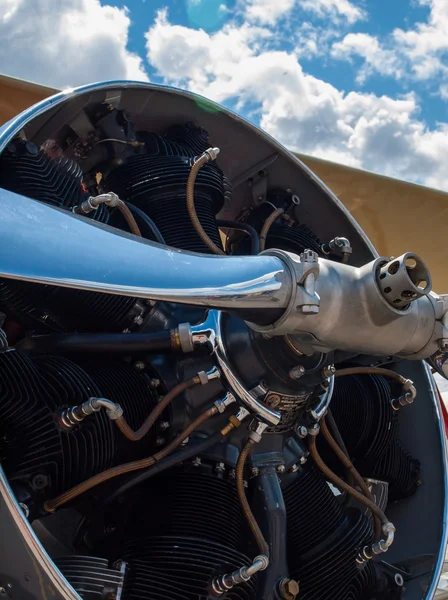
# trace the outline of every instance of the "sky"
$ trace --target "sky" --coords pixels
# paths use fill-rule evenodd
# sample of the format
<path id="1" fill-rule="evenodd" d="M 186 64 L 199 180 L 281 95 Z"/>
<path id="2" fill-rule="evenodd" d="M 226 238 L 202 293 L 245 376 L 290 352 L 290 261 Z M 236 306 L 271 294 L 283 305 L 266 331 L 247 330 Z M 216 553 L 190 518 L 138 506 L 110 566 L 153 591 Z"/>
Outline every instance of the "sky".
<path id="1" fill-rule="evenodd" d="M 0 0 L 0 72 L 62 89 L 96 81 L 125 78 L 167 84 L 194 91 L 231 108 L 257 124 L 292 150 L 448 191 L 448 0 L 126 0 Z"/>

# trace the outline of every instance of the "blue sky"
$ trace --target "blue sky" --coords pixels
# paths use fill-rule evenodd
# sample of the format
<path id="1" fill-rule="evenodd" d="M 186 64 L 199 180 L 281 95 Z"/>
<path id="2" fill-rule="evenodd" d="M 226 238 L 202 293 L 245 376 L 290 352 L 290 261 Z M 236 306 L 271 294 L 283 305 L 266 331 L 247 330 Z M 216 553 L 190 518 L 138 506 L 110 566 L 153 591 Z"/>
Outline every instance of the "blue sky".
<path id="1" fill-rule="evenodd" d="M 448 152 L 448 0 L 126 0 L 0 0 L 0 72 L 57 87 L 75 86 L 93 81 L 117 78 L 142 79 L 191 89 L 234 109 L 256 122 L 292 149 L 380 173 L 448 190 L 445 156 Z"/>

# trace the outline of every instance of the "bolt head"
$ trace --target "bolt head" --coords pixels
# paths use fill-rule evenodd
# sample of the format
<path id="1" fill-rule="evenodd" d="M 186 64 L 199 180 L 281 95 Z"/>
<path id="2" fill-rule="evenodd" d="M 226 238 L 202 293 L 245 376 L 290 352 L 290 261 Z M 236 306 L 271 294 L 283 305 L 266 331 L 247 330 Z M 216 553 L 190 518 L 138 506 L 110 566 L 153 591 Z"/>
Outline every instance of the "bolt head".
<path id="1" fill-rule="evenodd" d="M 133 323 L 137 325 L 141 325 L 142 324 L 144 319 L 143 318 L 141 315 L 134 316 Z"/>
<path id="2" fill-rule="evenodd" d="M 146 365 L 145 364 L 143 361 L 138 361 L 134 363 L 134 367 L 138 370 L 144 370 Z"/>
<path id="3" fill-rule="evenodd" d="M 166 431 L 169 427 L 170 425 L 168 421 L 162 421 L 161 423 L 160 421 L 159 427 L 161 431 Z"/>
<path id="4" fill-rule="evenodd" d="M 307 462 L 307 458 L 304 456 L 300 458 L 300 464 L 302 465 L 306 463 Z"/>
<path id="5" fill-rule="evenodd" d="M 289 374 L 290 378 L 293 379 L 298 379 L 304 375 L 305 373 L 305 367 L 302 365 L 298 365 L 290 369 Z"/>
<path id="6" fill-rule="evenodd" d="M 193 466 L 195 466 L 197 467 L 201 465 L 201 461 L 202 462 L 200 457 L 195 457 L 192 462 Z"/>
<path id="7" fill-rule="evenodd" d="M 284 473 L 286 469 L 285 465 L 283 464 L 277 466 L 277 472 L 282 473 Z"/>
<path id="8" fill-rule="evenodd" d="M 304 438 L 307 436 L 308 432 L 307 428 L 303 425 L 302 425 L 297 428 L 297 435 L 298 433 L 299 437 Z"/>
<path id="9" fill-rule="evenodd" d="M 286 600 L 295 600 L 299 593 L 299 585 L 297 581 L 290 579 L 285 578 L 281 581 L 280 585 L 280 589 L 282 597 Z"/>
<path id="10" fill-rule="evenodd" d="M 222 462 L 218 462 L 215 467 L 215 471 L 219 473 L 224 473 L 225 471 L 225 464 Z"/>
<path id="11" fill-rule="evenodd" d="M 297 472 L 299 468 L 297 464 L 293 464 L 290 470 L 290 471 L 294 473 L 295 472 Z"/>
<path id="12" fill-rule="evenodd" d="M 156 378 L 151 378 L 149 384 L 152 389 L 158 388 L 160 384 L 160 380 Z"/>
<path id="13" fill-rule="evenodd" d="M 251 471 L 251 475 L 254 477 L 258 476 L 259 474 L 259 468 L 257 467 L 252 467 Z"/>
<path id="14" fill-rule="evenodd" d="M 162 446 L 165 442 L 165 438 L 163 437 L 157 437 L 156 440 L 156 445 L 158 446 Z"/>

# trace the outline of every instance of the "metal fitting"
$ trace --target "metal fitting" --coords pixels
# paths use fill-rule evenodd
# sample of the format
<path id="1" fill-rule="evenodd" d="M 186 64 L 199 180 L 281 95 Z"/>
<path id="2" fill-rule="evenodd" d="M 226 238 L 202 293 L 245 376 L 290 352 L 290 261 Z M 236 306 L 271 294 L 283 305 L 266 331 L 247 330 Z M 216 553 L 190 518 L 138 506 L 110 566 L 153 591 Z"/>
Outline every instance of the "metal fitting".
<path id="1" fill-rule="evenodd" d="M 299 466 L 297 464 L 293 464 L 290 469 L 290 471 L 294 473 L 298 471 L 299 470 Z"/>
<path id="2" fill-rule="evenodd" d="M 249 411 L 244 407 L 240 406 L 238 413 L 235 416 L 236 419 L 241 422 L 250 415 L 250 411 Z"/>
<path id="3" fill-rule="evenodd" d="M 260 441 L 263 434 L 266 429 L 267 429 L 268 425 L 256 419 L 253 419 L 249 426 L 250 431 L 249 434 L 249 438 L 253 440 L 256 444 Z"/>
<path id="4" fill-rule="evenodd" d="M 300 438 L 304 439 L 303 438 L 307 437 L 308 433 L 308 432 L 307 428 L 303 425 L 296 427 L 296 430 L 297 434 Z"/>
<path id="5" fill-rule="evenodd" d="M 225 574 L 214 578 L 211 583 L 212 590 L 215 595 L 219 596 L 224 594 L 230 590 L 235 586 L 246 582 L 250 580 L 252 576 L 258 572 L 267 568 L 269 564 L 269 560 L 267 556 L 263 555 L 259 555 L 254 558 L 252 565 L 248 566 L 244 566 L 236 570 L 229 574 Z"/>
<path id="6" fill-rule="evenodd" d="M 118 195 L 113 192 L 109 192 L 95 196 L 91 196 L 85 201 L 80 204 L 80 205 L 73 208 L 73 212 L 80 214 L 88 214 L 98 209 L 101 204 L 105 204 L 110 207 L 116 207 L 120 203 L 120 199 Z"/>
<path id="7" fill-rule="evenodd" d="M 236 399 L 234 395 L 230 392 L 228 392 L 224 398 L 215 401 L 214 404 L 220 413 L 224 413 L 227 408 L 227 407 L 236 402 Z"/>
<path id="8" fill-rule="evenodd" d="M 198 376 L 202 385 L 206 385 L 209 382 L 215 379 L 219 379 L 221 376 L 220 370 L 215 366 L 207 372 L 203 371 L 199 371 Z"/>
<path id="9" fill-rule="evenodd" d="M 382 525 L 382 533 L 386 536 L 386 539 L 382 539 L 375 543 L 371 546 L 365 546 L 360 552 L 356 560 L 359 565 L 367 561 L 372 559 L 376 555 L 378 555 L 387 552 L 393 543 L 396 529 L 394 525 L 390 522 L 388 522 Z"/>
<path id="10" fill-rule="evenodd" d="M 170 423 L 167 421 L 161 421 L 159 424 L 159 428 L 161 431 L 165 431 L 170 427 Z"/>
<path id="11" fill-rule="evenodd" d="M 289 377 L 294 380 L 300 379 L 305 373 L 306 372 L 305 367 L 301 365 L 298 365 L 290 369 L 289 373 Z"/>
<path id="12" fill-rule="evenodd" d="M 346 263 L 349 261 L 350 256 L 352 253 L 352 248 L 350 242 L 347 238 L 343 237 L 336 237 L 327 244 L 323 244 L 321 247 L 322 251 L 327 255 L 334 253 L 334 254 L 342 256 L 343 262 Z"/>
<path id="13" fill-rule="evenodd" d="M 325 367 L 324 368 L 322 372 L 324 377 L 327 378 L 331 377 L 335 374 L 336 370 L 335 366 L 333 365 L 329 365 Z"/>
<path id="14" fill-rule="evenodd" d="M 65 408 L 58 412 L 57 417 L 57 421 L 62 428 L 69 430 L 80 424 L 86 417 L 104 408 L 106 409 L 107 415 L 111 420 L 115 420 L 119 418 L 123 415 L 123 410 L 120 405 L 104 398 L 98 398 L 92 397 L 82 404 L 74 407 Z"/>
<path id="15" fill-rule="evenodd" d="M 149 385 L 151 389 L 155 389 L 160 386 L 160 380 L 156 378 L 151 378 L 149 382 Z"/>
<path id="16" fill-rule="evenodd" d="M 202 462 L 200 457 L 195 457 L 192 461 L 192 465 L 196 467 L 197 467 L 201 466 Z"/>
<path id="17" fill-rule="evenodd" d="M 251 472 L 251 476 L 253 477 L 257 477 L 259 474 L 259 468 L 257 467 L 252 467 Z"/>
<path id="18" fill-rule="evenodd" d="M 155 442 L 157 446 L 161 446 L 164 445 L 165 441 L 165 438 L 160 436 L 156 438 Z"/>
<path id="19" fill-rule="evenodd" d="M 106 408 L 106 413 L 109 419 L 116 420 L 123 416 L 123 409 L 119 404 L 105 398 L 90 398 L 88 402 L 92 405 L 93 409 L 96 411 L 102 408 Z"/>
<path id="20" fill-rule="evenodd" d="M 281 464 L 277 466 L 277 472 L 280 473 L 284 473 L 286 470 L 286 468 L 284 464 Z"/>
<path id="21" fill-rule="evenodd" d="M 292 579 L 285 578 L 280 581 L 279 590 L 281 595 L 284 600 L 294 600 L 299 594 L 299 583 Z"/>
<path id="22" fill-rule="evenodd" d="M 220 151 L 221 150 L 217 147 L 211 147 L 206 150 L 203 154 L 207 157 L 207 162 L 216 160 L 217 157 Z"/>
<path id="23" fill-rule="evenodd" d="M 215 471 L 218 473 L 224 473 L 225 471 L 225 463 L 223 462 L 218 462 L 215 467 Z"/>
<path id="24" fill-rule="evenodd" d="M 319 434 L 320 428 L 318 424 L 317 423 L 308 428 L 308 435 L 312 436 L 316 436 Z"/>

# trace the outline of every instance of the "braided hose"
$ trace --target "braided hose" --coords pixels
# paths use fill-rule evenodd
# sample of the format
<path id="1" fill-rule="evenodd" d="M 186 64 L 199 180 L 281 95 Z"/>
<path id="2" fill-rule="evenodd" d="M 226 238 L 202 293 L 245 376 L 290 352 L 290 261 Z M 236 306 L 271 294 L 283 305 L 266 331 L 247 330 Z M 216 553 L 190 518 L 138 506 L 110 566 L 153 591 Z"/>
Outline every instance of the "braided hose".
<path id="1" fill-rule="evenodd" d="M 157 419 L 175 398 L 187 390 L 201 383 L 200 377 L 196 376 L 196 377 L 176 385 L 171 391 L 166 394 L 162 400 L 154 409 L 145 420 L 138 430 L 134 431 L 129 425 L 123 415 L 114 421 L 124 436 L 131 441 L 136 442 L 140 440 L 146 435 Z"/>
<path id="2" fill-rule="evenodd" d="M 365 497 L 374 503 L 374 499 L 366 483 L 349 458 L 338 444 L 331 434 L 328 428 L 325 416 L 320 423 L 321 430 L 325 439 L 340 461 L 358 484 Z M 371 510 L 375 528 L 375 538 L 378 540 L 381 536 L 381 523 L 377 515 Z"/>
<path id="3" fill-rule="evenodd" d="M 124 201 L 120 200 L 117 204 L 118 209 L 122 214 L 126 221 L 132 233 L 137 236 L 142 236 L 141 232 L 137 223 L 131 211 Z"/>
<path id="4" fill-rule="evenodd" d="M 152 466 L 155 463 L 170 454 L 174 450 L 201 425 L 209 418 L 218 412 L 218 408 L 213 406 L 198 417 L 184 430 L 164 449 L 152 456 L 113 467 L 103 472 L 98 474 L 66 491 L 55 498 L 44 503 L 44 509 L 48 512 L 53 512 L 58 508 L 94 487 L 115 477 Z"/>
<path id="5" fill-rule="evenodd" d="M 271 213 L 264 223 L 260 235 L 260 250 L 263 251 L 265 250 L 266 239 L 269 231 L 271 227 L 277 218 L 283 214 L 284 214 L 284 209 L 278 208 Z"/>
<path id="6" fill-rule="evenodd" d="M 235 478 L 236 482 L 237 494 L 241 505 L 242 511 L 255 538 L 261 554 L 269 557 L 269 547 L 253 514 L 246 496 L 244 486 L 244 466 L 252 446 L 257 442 L 252 439 L 249 439 L 243 448 L 239 456 L 236 467 L 236 474 Z"/>
<path id="7" fill-rule="evenodd" d="M 190 219 L 193 226 L 201 239 L 214 254 L 221 255 L 225 255 L 225 252 L 222 250 L 212 241 L 203 228 L 196 213 L 194 197 L 194 188 L 197 175 L 202 166 L 211 160 L 214 160 L 219 151 L 219 149 L 210 148 L 195 160 L 192 167 L 187 181 L 186 196 L 186 203 Z"/>

